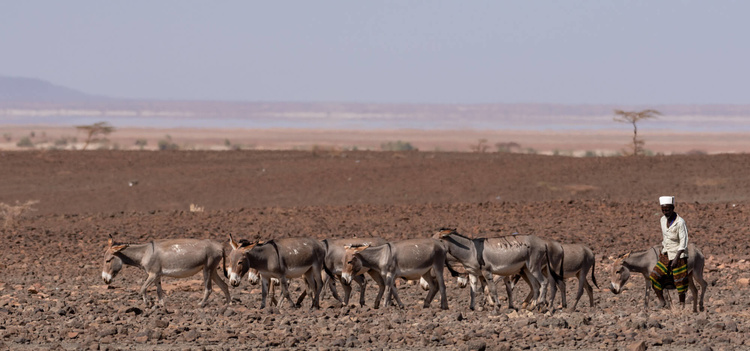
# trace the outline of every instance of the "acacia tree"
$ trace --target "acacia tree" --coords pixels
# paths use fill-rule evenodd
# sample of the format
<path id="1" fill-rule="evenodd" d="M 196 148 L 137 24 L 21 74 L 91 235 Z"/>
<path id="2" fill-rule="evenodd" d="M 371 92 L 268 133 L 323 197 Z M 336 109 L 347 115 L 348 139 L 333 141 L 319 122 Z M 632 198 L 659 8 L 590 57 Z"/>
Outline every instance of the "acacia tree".
<path id="1" fill-rule="evenodd" d="M 645 142 L 637 138 L 637 122 L 641 120 L 655 118 L 661 114 L 659 111 L 650 109 L 639 111 L 626 111 L 615 109 L 614 112 L 615 114 L 614 121 L 632 124 L 634 131 L 632 148 L 633 148 L 632 156 L 637 156 L 643 153 L 643 146 Z"/>
<path id="2" fill-rule="evenodd" d="M 111 126 L 108 122 L 98 122 L 91 125 L 86 125 L 76 126 L 77 129 L 83 131 L 87 133 L 87 137 L 83 149 L 84 151 L 91 142 L 97 142 L 105 139 L 95 138 L 99 135 L 108 135 L 114 131 L 115 131 L 115 127 Z"/>

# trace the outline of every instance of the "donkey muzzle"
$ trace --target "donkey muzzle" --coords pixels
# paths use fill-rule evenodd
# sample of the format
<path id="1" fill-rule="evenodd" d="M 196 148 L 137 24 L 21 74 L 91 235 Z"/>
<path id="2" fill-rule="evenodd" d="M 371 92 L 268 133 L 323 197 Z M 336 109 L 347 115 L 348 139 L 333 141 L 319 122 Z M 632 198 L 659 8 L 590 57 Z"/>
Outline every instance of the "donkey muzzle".
<path id="1" fill-rule="evenodd" d="M 618 285 L 613 284 L 615 283 L 610 283 L 610 288 L 611 292 L 615 294 L 619 294 L 621 291 L 621 287 Z"/>
<path id="2" fill-rule="evenodd" d="M 352 277 L 350 273 L 342 273 L 341 277 L 343 282 L 344 283 L 348 285 L 352 284 L 351 283 Z"/>
<path id="3" fill-rule="evenodd" d="M 110 284 L 112 280 L 112 275 L 108 273 L 103 271 L 102 273 L 102 277 L 103 281 L 107 284 Z"/>

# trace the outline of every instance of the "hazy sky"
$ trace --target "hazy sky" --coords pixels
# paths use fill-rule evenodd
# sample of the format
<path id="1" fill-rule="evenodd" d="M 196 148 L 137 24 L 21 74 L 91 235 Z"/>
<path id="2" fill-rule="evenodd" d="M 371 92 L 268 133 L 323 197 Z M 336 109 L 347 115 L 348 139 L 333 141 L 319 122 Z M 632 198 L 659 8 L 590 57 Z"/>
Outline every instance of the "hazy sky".
<path id="1" fill-rule="evenodd" d="M 3 1 L 0 5 L 0 75 L 38 78 L 93 94 L 132 98 L 273 101 L 432 103 L 539 103 L 591 104 L 750 103 L 750 20 L 750 2 L 742 1 L 318 1 L 65 1 Z"/>

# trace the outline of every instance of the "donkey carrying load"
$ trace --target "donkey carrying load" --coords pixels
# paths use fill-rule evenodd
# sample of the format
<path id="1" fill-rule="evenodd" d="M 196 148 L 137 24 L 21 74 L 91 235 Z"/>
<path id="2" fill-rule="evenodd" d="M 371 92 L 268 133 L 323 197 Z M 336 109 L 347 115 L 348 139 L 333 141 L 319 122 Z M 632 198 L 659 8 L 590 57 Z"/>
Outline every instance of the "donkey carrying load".
<path id="1" fill-rule="evenodd" d="M 143 268 L 148 275 L 140 290 L 144 303 L 148 306 L 152 305 L 146 294 L 149 286 L 155 283 L 159 305 L 164 306 L 163 291 L 161 284 L 161 276 L 181 278 L 186 278 L 194 275 L 202 270 L 204 279 L 204 294 L 199 306 L 204 307 L 212 290 L 212 281 L 216 283 L 225 295 L 227 305 L 231 302 L 228 288 L 218 275 L 217 268 L 225 259 L 224 249 L 220 243 L 211 240 L 187 239 L 176 239 L 158 240 L 145 243 L 116 243 L 110 235 L 104 258 L 102 277 L 106 284 L 110 284 L 122 268 L 123 264 Z"/>
<path id="2" fill-rule="evenodd" d="M 277 305 L 280 308 L 286 298 L 295 306 L 288 289 L 288 279 L 304 276 L 307 286 L 308 293 L 313 297 L 312 308 L 319 308 L 319 297 L 322 286 L 321 273 L 325 268 L 324 263 L 325 249 L 319 241 L 311 238 L 285 238 L 261 242 L 256 241 L 251 243 L 245 241 L 241 244 L 237 243 L 230 235 L 230 243 L 232 250 L 229 255 L 230 262 L 228 269 L 231 286 L 238 286 L 242 277 L 253 267 L 261 274 L 262 290 L 261 309 L 265 308 L 268 291 L 269 281 L 273 278 L 280 280 L 282 296 Z"/>
<path id="3" fill-rule="evenodd" d="M 662 249 L 662 245 L 656 245 L 644 251 L 633 253 L 628 253 L 617 259 L 612 263 L 611 272 L 612 279 L 610 289 L 615 294 L 619 294 L 623 289 L 630 276 L 631 271 L 641 273 L 645 279 L 645 290 L 644 307 L 648 309 L 649 297 L 649 293 L 652 288 L 652 284 L 649 276 L 653 267 L 657 264 L 659 253 Z M 704 297 L 707 286 L 707 282 L 703 279 L 703 271 L 705 263 L 705 259 L 703 253 L 694 244 L 690 243 L 687 250 L 688 255 L 687 264 L 689 289 L 691 292 L 693 300 L 693 312 L 698 312 L 698 303 L 701 312 L 704 310 Z M 698 301 L 696 282 L 701 286 L 700 301 Z M 664 300 L 659 303 L 669 307 Z"/>

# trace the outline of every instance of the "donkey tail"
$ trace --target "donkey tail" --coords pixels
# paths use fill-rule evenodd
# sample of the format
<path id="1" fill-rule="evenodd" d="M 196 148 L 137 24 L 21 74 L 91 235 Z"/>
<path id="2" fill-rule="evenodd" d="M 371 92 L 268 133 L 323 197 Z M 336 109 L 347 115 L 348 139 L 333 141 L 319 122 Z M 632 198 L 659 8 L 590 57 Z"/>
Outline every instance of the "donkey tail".
<path id="1" fill-rule="evenodd" d="M 222 248 L 222 263 L 223 273 L 226 279 L 227 277 L 228 279 L 228 273 L 226 267 L 226 252 L 224 248 Z"/>
<path id="2" fill-rule="evenodd" d="M 560 245 L 561 253 L 560 268 L 559 273 L 560 279 L 564 279 L 564 257 L 565 253 L 563 248 L 561 244 Z"/>
<path id="3" fill-rule="evenodd" d="M 599 287 L 596 281 L 595 274 L 595 264 L 596 260 L 593 261 L 591 272 L 592 280 L 593 284 L 597 287 L 597 290 Z"/>
<path id="4" fill-rule="evenodd" d="M 560 270 L 561 274 L 559 275 L 553 270 L 550 261 L 549 249 L 547 244 L 545 242 L 545 254 L 546 254 L 548 270 L 552 276 L 556 281 L 559 281 L 563 279 L 562 276 L 562 264 Z"/>

